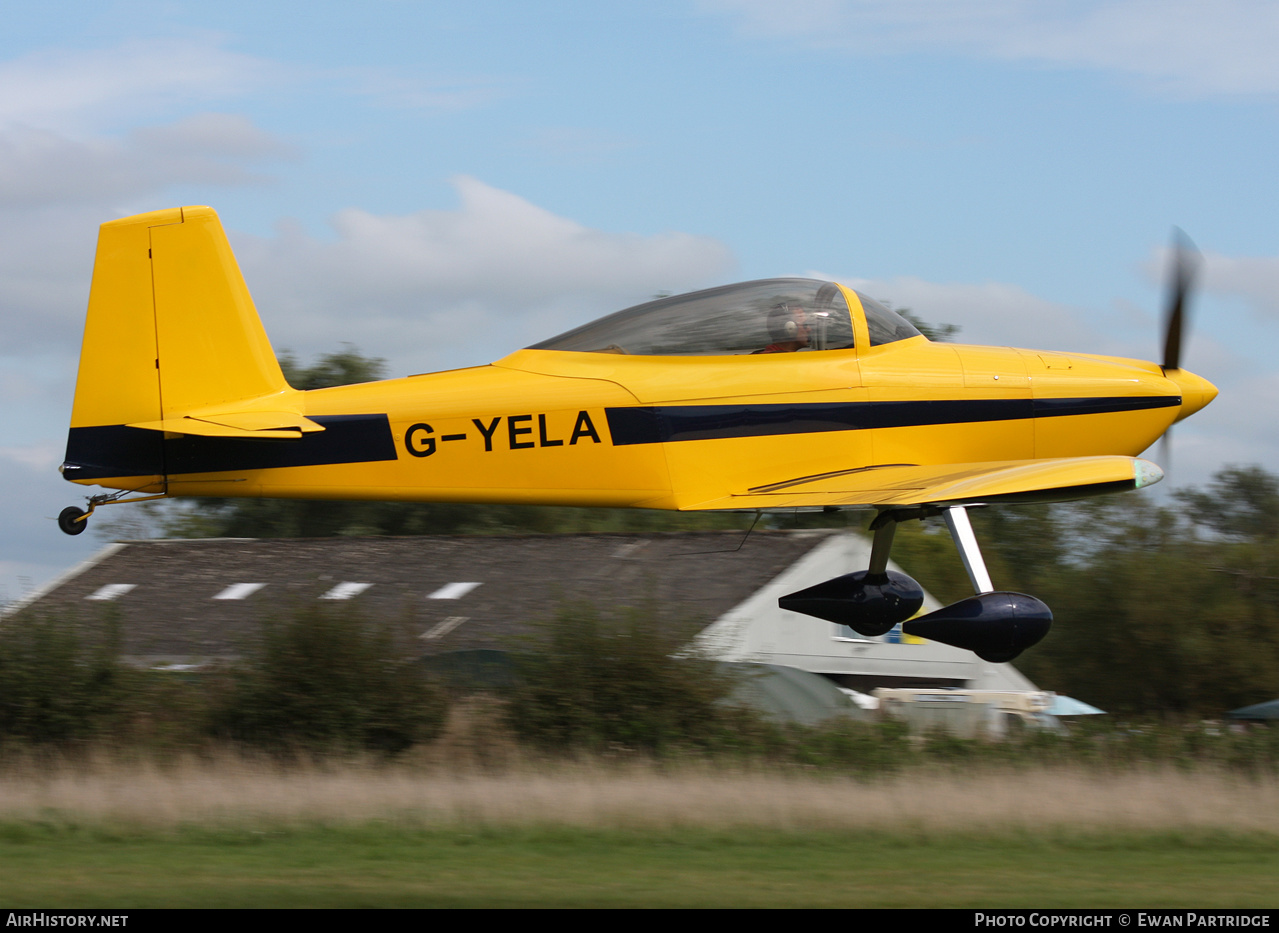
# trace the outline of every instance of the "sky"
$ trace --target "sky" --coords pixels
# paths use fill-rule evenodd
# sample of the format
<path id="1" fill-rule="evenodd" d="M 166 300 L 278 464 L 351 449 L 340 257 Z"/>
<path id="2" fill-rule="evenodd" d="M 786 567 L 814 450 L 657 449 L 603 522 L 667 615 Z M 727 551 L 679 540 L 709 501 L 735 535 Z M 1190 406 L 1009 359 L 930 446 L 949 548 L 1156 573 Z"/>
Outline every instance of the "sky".
<path id="1" fill-rule="evenodd" d="M 84 494 L 59 478 L 98 224 L 121 216 L 189 203 L 218 209 L 274 347 L 305 361 L 349 342 L 399 375 L 481 363 L 653 295 L 786 274 L 835 278 L 932 321 L 959 324 L 961 341 L 1159 359 L 1168 247 L 1176 224 L 1205 255 L 1183 365 L 1218 384 L 1220 399 L 1174 431 L 1168 486 L 1201 486 L 1226 464 L 1257 464 L 1279 473 L 1279 195 L 1275 167 L 1279 81 L 1279 6 L 1265 0 L 786 0 L 651 0 L 643 4 L 506 0 L 224 3 L 54 1 L 42 5 L 5 3 L 0 42 L 0 427 L 0 602 L 17 597 L 103 546 L 93 532 L 70 539 L 56 530 L 55 515 Z"/>

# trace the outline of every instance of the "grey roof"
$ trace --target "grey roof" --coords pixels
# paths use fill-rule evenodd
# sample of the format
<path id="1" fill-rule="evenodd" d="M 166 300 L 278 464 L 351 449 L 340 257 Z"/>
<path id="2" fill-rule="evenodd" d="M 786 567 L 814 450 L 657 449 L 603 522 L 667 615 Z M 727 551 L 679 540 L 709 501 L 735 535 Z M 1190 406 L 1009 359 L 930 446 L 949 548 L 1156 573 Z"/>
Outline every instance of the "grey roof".
<path id="1" fill-rule="evenodd" d="M 62 612 L 71 609 L 89 617 L 108 608 L 122 620 L 125 654 L 155 658 L 225 657 L 240 655 L 262 619 L 328 598 L 334 606 L 344 596 L 367 617 L 401 623 L 422 653 L 511 646 L 512 638 L 528 631 L 530 622 L 552 617 L 562 603 L 584 601 L 605 610 L 654 603 L 663 619 L 688 637 L 741 602 L 827 538 L 828 532 L 756 532 L 743 539 L 742 532 L 371 538 L 153 540 L 115 544 L 24 607 L 23 611 Z"/>
<path id="2" fill-rule="evenodd" d="M 795 722 L 812 725 L 837 717 L 865 721 L 872 718 L 827 677 L 788 666 L 740 662 L 723 662 L 723 668 L 740 676 L 733 694 L 733 701 L 757 710 L 776 722 Z"/>
<path id="3" fill-rule="evenodd" d="M 1277 699 L 1248 706 L 1231 711 L 1226 714 L 1229 718 L 1244 720 L 1264 720 L 1279 719 L 1279 699 Z"/>

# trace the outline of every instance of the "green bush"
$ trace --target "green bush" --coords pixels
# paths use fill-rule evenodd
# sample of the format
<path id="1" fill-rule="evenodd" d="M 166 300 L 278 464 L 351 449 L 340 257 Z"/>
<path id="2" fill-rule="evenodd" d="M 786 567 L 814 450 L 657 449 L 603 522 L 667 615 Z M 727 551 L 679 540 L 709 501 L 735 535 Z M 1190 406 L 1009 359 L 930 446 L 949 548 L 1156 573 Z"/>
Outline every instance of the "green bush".
<path id="1" fill-rule="evenodd" d="M 232 671 L 230 685 L 213 714 L 213 728 L 217 735 L 252 745 L 315 752 L 368 750 L 392 754 L 435 737 L 443 726 L 445 711 L 443 695 L 430 684 L 417 661 L 406 660 L 389 627 L 369 624 L 348 609 L 302 608 L 284 619 L 264 624 L 258 643 L 245 662 Z"/>
<path id="2" fill-rule="evenodd" d="M 507 709 L 509 724 L 520 739 L 547 750 L 641 750 L 652 754 L 675 747 L 711 745 L 726 722 L 743 715 L 726 704 L 733 680 L 711 661 L 680 655 L 685 640 L 664 630 L 654 611 L 630 610 L 614 618 L 603 617 L 591 606 L 579 605 L 563 607 L 554 620 L 541 626 L 537 645 L 515 655 L 517 682 Z"/>
<path id="3" fill-rule="evenodd" d="M 0 738 L 42 744 L 95 738 L 125 714 L 130 692 L 127 685 L 130 675 L 119 663 L 119 631 L 114 619 L 109 617 L 97 626 L 50 617 L 25 615 L 7 620 L 0 634 Z"/>
<path id="4" fill-rule="evenodd" d="M 898 772 L 917 757 L 912 750 L 907 727 L 897 721 L 863 722 L 836 717 L 814 726 L 791 724 L 778 728 L 780 740 L 768 754 L 769 760 L 784 764 L 794 764 L 813 769 L 826 769 L 836 773 L 872 779 Z"/>

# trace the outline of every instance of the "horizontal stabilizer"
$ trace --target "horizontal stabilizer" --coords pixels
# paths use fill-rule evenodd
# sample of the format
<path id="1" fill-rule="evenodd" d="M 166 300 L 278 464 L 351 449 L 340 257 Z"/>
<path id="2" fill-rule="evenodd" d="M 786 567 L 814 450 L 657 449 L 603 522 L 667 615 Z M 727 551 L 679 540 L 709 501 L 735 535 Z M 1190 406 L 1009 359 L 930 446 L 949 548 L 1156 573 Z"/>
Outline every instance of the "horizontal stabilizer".
<path id="1" fill-rule="evenodd" d="M 150 422 L 132 423 L 129 427 L 186 435 L 256 439 L 299 439 L 303 434 L 317 432 L 325 430 L 323 426 L 295 412 L 231 412 L 173 418 Z"/>

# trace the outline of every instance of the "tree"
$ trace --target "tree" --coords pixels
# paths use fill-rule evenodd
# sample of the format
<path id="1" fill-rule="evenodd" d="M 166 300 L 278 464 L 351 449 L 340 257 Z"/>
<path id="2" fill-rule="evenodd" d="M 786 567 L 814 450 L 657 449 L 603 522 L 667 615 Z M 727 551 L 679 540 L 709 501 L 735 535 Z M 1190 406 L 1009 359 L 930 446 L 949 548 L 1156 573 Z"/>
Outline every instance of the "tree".
<path id="1" fill-rule="evenodd" d="M 1058 557 L 1040 568 L 1035 592 L 1054 609 L 1054 628 L 1045 641 L 1016 662 L 1025 673 L 1046 688 L 1073 695 L 1115 713 L 1211 715 L 1279 695 L 1279 558 L 1270 539 L 1224 540 L 1221 535 L 1199 538 L 1181 512 L 1133 494 L 1052 507 L 1058 529 L 1073 527 Z M 1215 531 L 1239 527 L 1226 517 L 1233 511 L 1213 512 L 1214 493 L 1194 494 L 1203 510 L 1195 521 Z M 1258 470 L 1249 472 L 1248 490 L 1266 490 L 1277 478 Z M 1216 475 L 1214 489 L 1229 488 L 1235 467 Z M 1014 571 L 1008 589 L 1022 584 Z M 1046 522 L 1039 531 L 1046 535 L 1055 533 Z"/>
<path id="2" fill-rule="evenodd" d="M 353 344 L 344 343 L 342 350 L 321 356 L 309 367 L 302 367 L 288 350 L 279 353 L 278 360 L 287 382 L 295 389 L 309 390 L 376 381 L 385 378 L 386 363 L 384 359 L 364 356 Z"/>
<path id="3" fill-rule="evenodd" d="M 346 608 L 301 607 L 284 619 L 265 623 L 255 648 L 233 674 L 233 685 L 215 713 L 214 732 L 245 743 L 269 747 L 330 751 L 367 750 L 393 754 L 434 737 L 442 728 L 446 711 L 444 697 L 427 680 L 419 664 L 406 658 L 388 625 L 368 623 Z"/>
<path id="4" fill-rule="evenodd" d="M 907 320 L 930 340 L 938 342 L 949 342 L 962 330 L 959 325 L 947 323 L 929 324 L 909 308 L 893 308 L 891 302 L 886 300 L 880 302 Z"/>
<path id="5" fill-rule="evenodd" d="M 28 614 L 11 617 L 0 632 L 0 740 L 17 738 L 36 743 L 49 743 L 93 737 L 124 712 L 130 697 L 129 673 L 119 661 L 120 635 L 117 618 L 109 615 L 102 625 L 86 625 L 76 620 Z"/>
<path id="6" fill-rule="evenodd" d="M 664 626 L 652 608 L 630 609 L 615 617 L 604 617 L 591 605 L 562 606 L 555 619 L 541 624 L 543 643 L 515 654 L 517 678 L 507 709 L 507 720 L 520 738 L 550 751 L 625 749 L 659 753 L 669 747 L 709 745 L 740 720 L 740 713 L 728 705 L 735 681 L 712 661 L 688 656 L 684 638 Z"/>
<path id="7" fill-rule="evenodd" d="M 1176 492 L 1176 498 L 1184 504 L 1192 521 L 1225 537 L 1240 540 L 1273 540 L 1279 533 L 1279 478 L 1256 465 L 1227 467 L 1215 474 L 1206 491 L 1184 490 Z"/>

